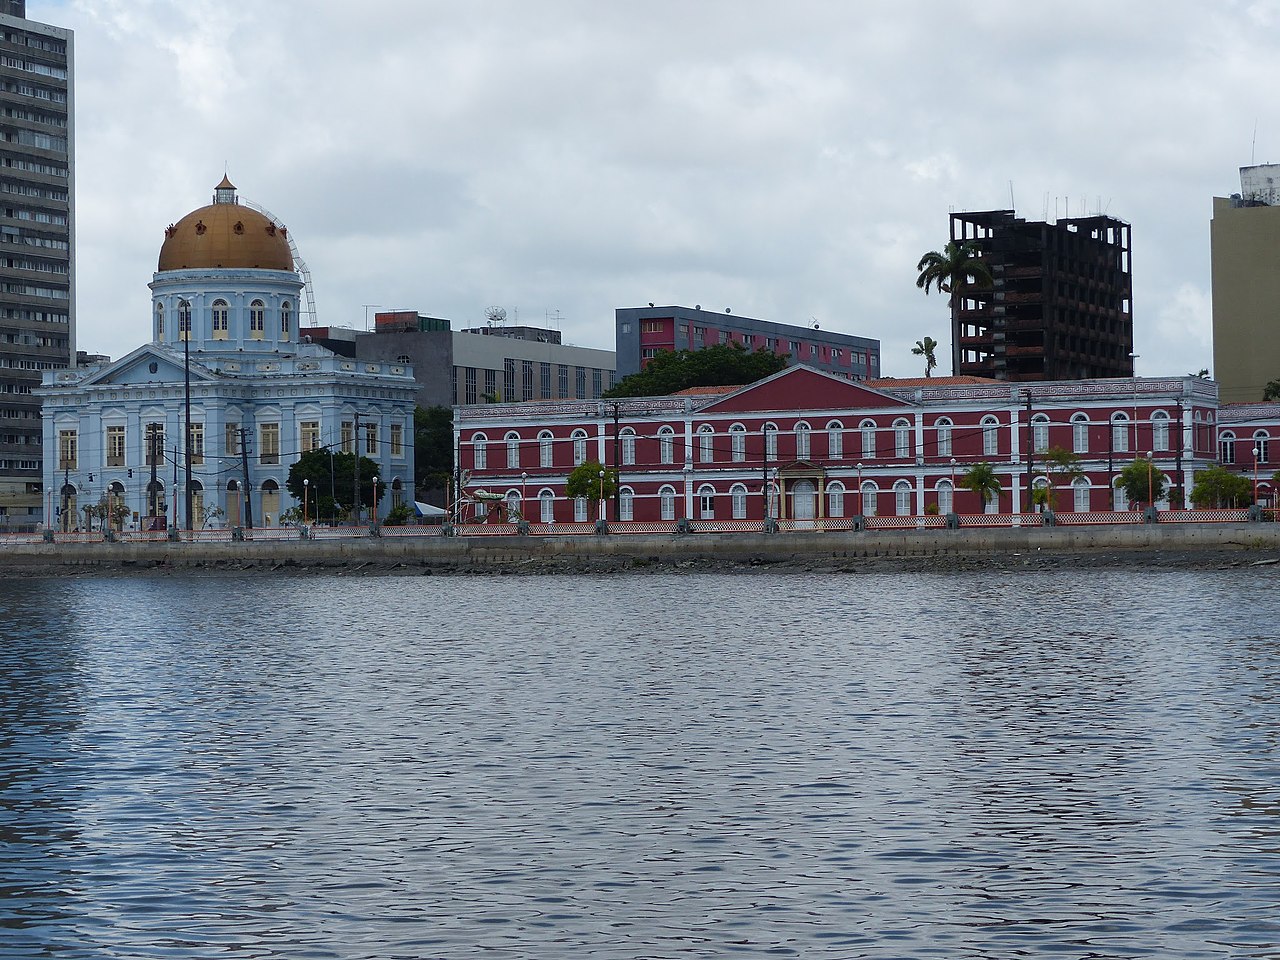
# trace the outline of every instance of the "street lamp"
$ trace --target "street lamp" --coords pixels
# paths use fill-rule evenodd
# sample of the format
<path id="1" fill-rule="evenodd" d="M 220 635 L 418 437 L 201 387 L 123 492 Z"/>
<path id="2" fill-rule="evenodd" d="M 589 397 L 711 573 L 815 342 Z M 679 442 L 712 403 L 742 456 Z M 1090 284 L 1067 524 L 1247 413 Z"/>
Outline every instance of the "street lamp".
<path id="1" fill-rule="evenodd" d="M 1134 456 L 1137 457 L 1138 447 L 1138 384 L 1136 374 L 1136 361 L 1140 356 L 1132 351 L 1129 355 L 1131 361 L 1131 376 L 1133 380 L 1133 446 Z"/>
<path id="2" fill-rule="evenodd" d="M 599 513 L 599 518 L 602 522 L 605 519 L 604 514 L 604 485 L 605 471 L 601 469 L 598 474 L 600 482 Z"/>
<path id="3" fill-rule="evenodd" d="M 1153 451 L 1148 451 L 1148 508 L 1154 508 L 1153 485 Z"/>
<path id="4" fill-rule="evenodd" d="M 308 521 L 309 488 L 310 482 L 309 478 L 304 478 L 303 482 L 304 486 L 303 524 L 306 525 Z"/>
<path id="5" fill-rule="evenodd" d="M 864 504 L 862 484 L 862 475 L 864 466 L 862 462 L 858 462 L 856 466 L 858 478 L 858 515 L 864 515 Z"/>
<path id="6" fill-rule="evenodd" d="M 374 475 L 372 479 L 373 507 L 371 521 L 372 525 L 376 526 L 378 522 L 378 476 Z"/>
<path id="7" fill-rule="evenodd" d="M 956 489 L 956 479 L 955 474 L 957 463 L 956 457 L 951 457 L 949 462 L 951 471 L 951 496 L 952 500 L 950 512 L 955 513 L 956 511 L 955 503 Z"/>
<path id="8" fill-rule="evenodd" d="M 1257 491 L 1258 485 L 1258 463 L 1261 451 L 1260 446 L 1256 445 L 1253 449 L 1253 502 L 1256 506 L 1258 502 L 1258 495 Z"/>
<path id="9" fill-rule="evenodd" d="M 524 512 L 526 508 L 526 492 L 527 472 L 522 471 L 521 476 L 521 502 L 520 509 L 521 519 L 527 519 Z"/>

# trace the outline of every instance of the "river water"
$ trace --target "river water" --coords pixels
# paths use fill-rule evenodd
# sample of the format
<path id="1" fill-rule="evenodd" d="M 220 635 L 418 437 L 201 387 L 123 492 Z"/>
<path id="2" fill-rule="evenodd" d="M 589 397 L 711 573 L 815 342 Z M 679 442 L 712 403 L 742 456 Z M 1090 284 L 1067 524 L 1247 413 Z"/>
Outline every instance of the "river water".
<path id="1" fill-rule="evenodd" d="M 4 581 L 0 594 L 0 957 L 102 958 L 956 958 L 1280 958 L 1280 569 L 1224 571 L 918 575 L 655 575 L 503 578 L 178 577 Z"/>

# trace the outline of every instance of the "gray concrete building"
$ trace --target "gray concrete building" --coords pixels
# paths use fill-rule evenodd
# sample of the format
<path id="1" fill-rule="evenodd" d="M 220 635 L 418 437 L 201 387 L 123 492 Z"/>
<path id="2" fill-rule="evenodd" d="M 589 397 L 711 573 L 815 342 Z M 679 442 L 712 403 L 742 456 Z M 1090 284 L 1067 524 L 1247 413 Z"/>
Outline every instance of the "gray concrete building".
<path id="1" fill-rule="evenodd" d="M 26 19 L 26 0 L 0 1 L 0 243 L 0 420 L 0 530 L 39 523 L 43 508 L 41 473 L 43 454 L 40 402 L 33 392 L 41 383 L 42 371 L 70 367 L 75 347 L 74 240 L 73 32 Z"/>
<path id="2" fill-rule="evenodd" d="M 612 351 L 562 344 L 560 331 L 536 327 L 498 324 L 453 331 L 449 321 L 404 311 L 376 314 L 374 332 L 328 327 L 302 331 L 316 342 L 344 355 L 360 359 L 397 362 L 412 365 L 417 386 L 418 406 L 449 406 L 482 402 L 489 397 L 495 402 L 565 399 L 595 399 L 617 381 L 615 355 Z"/>
<path id="3" fill-rule="evenodd" d="M 1241 168 L 1241 193 L 1213 199 L 1210 229 L 1214 379 L 1219 383 L 1221 403 L 1261 401 L 1267 382 L 1280 379 L 1280 163 L 1245 167 Z"/>

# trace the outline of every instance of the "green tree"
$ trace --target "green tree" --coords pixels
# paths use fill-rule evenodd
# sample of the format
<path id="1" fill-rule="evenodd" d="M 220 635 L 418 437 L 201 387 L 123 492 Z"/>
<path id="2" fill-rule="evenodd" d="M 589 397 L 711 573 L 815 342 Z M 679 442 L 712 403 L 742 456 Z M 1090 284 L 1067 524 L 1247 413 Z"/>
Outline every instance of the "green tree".
<path id="1" fill-rule="evenodd" d="M 1136 458 L 1117 473 L 1117 485 L 1125 491 L 1126 496 L 1131 504 L 1144 503 L 1149 507 L 1162 498 L 1168 485 L 1168 479 L 1165 473 L 1146 458 Z"/>
<path id="2" fill-rule="evenodd" d="M 1070 486 L 1077 478 L 1085 476 L 1081 458 L 1073 452 L 1061 447 L 1053 446 L 1039 456 L 1042 467 L 1049 478 L 1054 491 Z M 1050 509 L 1056 508 L 1051 499 L 1045 500 Z"/>
<path id="3" fill-rule="evenodd" d="M 355 501 L 353 486 L 355 481 L 356 455 L 348 453 L 334 453 L 331 458 L 329 449 L 318 449 L 302 454 L 290 468 L 286 484 L 287 490 L 300 504 L 306 494 L 309 519 L 333 517 L 351 507 Z M 372 506 L 374 501 L 372 480 L 380 468 L 374 460 L 364 456 L 359 456 L 360 487 L 359 496 L 361 505 Z M 382 501 L 387 485 L 380 476 L 378 483 L 378 500 Z M 303 482 L 310 480 L 309 491 Z"/>
<path id="4" fill-rule="evenodd" d="M 787 366 L 789 356 L 762 349 L 750 352 L 738 342 L 714 345 L 701 350 L 661 351 L 649 361 L 641 371 L 626 377 L 601 395 L 607 399 L 643 396 L 662 396 L 692 387 L 705 386 L 746 385 L 778 372 Z"/>
<path id="5" fill-rule="evenodd" d="M 440 406 L 414 408 L 414 457 L 415 487 L 420 491 L 445 489 L 454 469 L 453 450 L 453 416 L 451 408 Z"/>
<path id="6" fill-rule="evenodd" d="M 966 471 L 960 482 L 961 486 L 979 495 L 984 506 L 989 503 L 997 500 L 1001 489 L 1000 482 L 995 470 L 990 463 L 984 461 L 971 465 Z"/>
<path id="7" fill-rule="evenodd" d="M 617 471 L 603 468 L 599 461 L 587 460 L 575 468 L 568 476 L 565 487 L 565 496 L 572 499 L 583 497 L 589 500 L 611 499 L 617 487 Z M 604 471 L 603 484 L 600 475 L 602 469 Z"/>
<path id="8" fill-rule="evenodd" d="M 1280 400 L 1280 379 L 1276 379 L 1268 382 L 1264 388 L 1262 400 L 1266 401 L 1271 401 Z"/>
<path id="9" fill-rule="evenodd" d="M 1249 478 L 1234 473 L 1219 466 L 1214 466 L 1197 473 L 1191 493 L 1191 499 L 1194 506 L 1200 509 L 1235 507 L 1252 503 L 1252 485 Z"/>
<path id="10" fill-rule="evenodd" d="M 942 251 L 931 251 L 923 255 L 916 266 L 919 273 L 916 285 L 928 294 L 931 287 L 949 295 L 949 303 L 954 307 L 957 295 L 971 287 L 993 287 L 993 279 L 976 242 L 971 239 L 960 243 L 949 241 Z"/>
<path id="11" fill-rule="evenodd" d="M 938 342 L 927 336 L 916 342 L 916 346 L 912 348 L 912 354 L 923 357 L 925 361 L 925 377 L 931 377 L 931 371 L 938 366 L 935 353 Z"/>

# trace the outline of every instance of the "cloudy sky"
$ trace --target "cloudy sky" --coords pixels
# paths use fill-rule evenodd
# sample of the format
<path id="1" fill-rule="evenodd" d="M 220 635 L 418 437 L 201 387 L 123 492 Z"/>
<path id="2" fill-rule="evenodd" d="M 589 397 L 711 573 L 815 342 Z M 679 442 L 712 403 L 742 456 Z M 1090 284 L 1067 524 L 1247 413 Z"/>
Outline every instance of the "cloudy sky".
<path id="1" fill-rule="evenodd" d="M 1134 311 L 1139 375 L 1182 374 L 1211 364 L 1209 225 L 1212 196 L 1239 192 L 1238 167 L 1280 159 L 1280 1 L 1190 0 L 988 0 L 975 4 L 865 0 L 649 0 L 645 4 L 578 0 L 360 0 L 28 0 L 28 16 L 76 31 L 79 348 L 120 356 L 149 337 L 149 283 L 166 226 L 206 202 L 226 169 L 243 195 L 286 223 L 312 273 L 319 323 L 362 328 L 371 309 L 409 308 L 471 326 L 494 304 L 525 323 L 559 326 L 566 342 L 612 349 L 614 308 L 655 303 L 690 304 L 879 338 L 885 375 L 919 375 L 910 345 L 927 334 L 941 342 L 942 373 L 950 372 L 946 300 L 914 287 L 919 256 L 946 243 L 950 211 L 1014 207 L 1029 220 L 1103 211 L 1133 224 Z"/>

